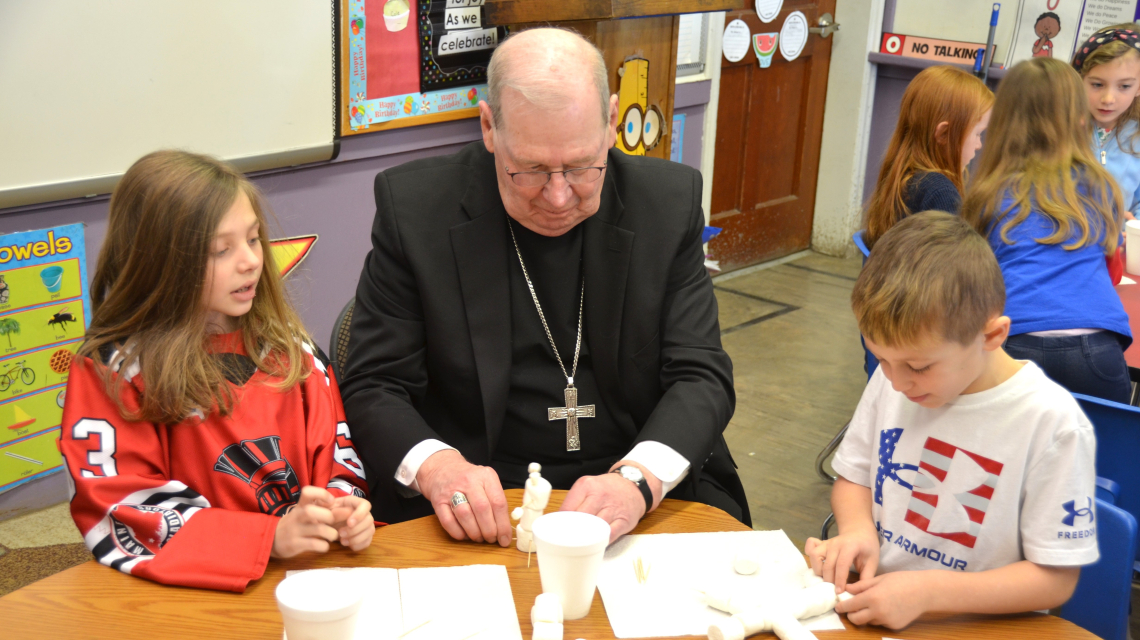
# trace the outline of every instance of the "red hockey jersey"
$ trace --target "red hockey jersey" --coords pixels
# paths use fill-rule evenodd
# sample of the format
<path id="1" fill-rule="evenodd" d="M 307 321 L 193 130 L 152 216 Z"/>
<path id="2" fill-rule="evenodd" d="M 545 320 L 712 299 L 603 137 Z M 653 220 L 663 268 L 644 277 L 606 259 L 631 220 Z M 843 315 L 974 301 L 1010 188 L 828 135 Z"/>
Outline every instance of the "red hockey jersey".
<path id="1" fill-rule="evenodd" d="M 212 337 L 214 356 L 226 360 L 235 401 L 232 415 L 191 416 L 173 427 L 123 419 L 90 359 L 78 358 L 73 361 L 66 390 L 60 445 L 72 486 L 71 512 L 88 546 L 99 563 L 161 583 L 240 592 L 263 573 L 270 556 L 278 518 L 297 501 L 302 486 L 324 486 L 335 496 L 354 494 L 364 497 L 367 486 L 363 466 L 352 445 L 335 379 L 323 360 L 305 346 L 314 363 L 312 373 L 291 389 L 282 392 L 269 386 L 274 379 L 256 368 L 244 349 L 239 332 Z M 123 392 L 126 407 L 135 409 L 144 386 L 136 366 L 116 374 L 125 377 Z M 116 371 L 121 360 L 113 353 L 106 359 Z"/>

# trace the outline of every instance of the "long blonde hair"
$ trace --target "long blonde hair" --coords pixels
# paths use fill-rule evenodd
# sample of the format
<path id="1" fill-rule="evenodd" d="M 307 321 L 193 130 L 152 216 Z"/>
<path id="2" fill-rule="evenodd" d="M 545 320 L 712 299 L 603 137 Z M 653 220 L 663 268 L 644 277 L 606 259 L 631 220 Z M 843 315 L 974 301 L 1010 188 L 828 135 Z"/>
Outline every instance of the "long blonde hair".
<path id="1" fill-rule="evenodd" d="M 286 297 L 270 248 L 263 199 L 255 186 L 231 166 L 208 156 L 168 150 L 147 154 L 131 166 L 112 193 L 107 235 L 101 250 L 91 289 L 93 316 L 79 355 L 91 357 L 104 379 L 108 393 L 126 419 L 168 424 L 180 422 L 195 410 L 230 414 L 234 401 L 222 364 L 209 353 L 203 295 L 213 240 L 220 222 L 242 192 L 248 197 L 260 225 L 259 240 L 263 253 L 263 268 L 251 310 L 239 318 L 245 349 L 258 368 L 281 379 L 275 386 L 289 388 L 309 373 L 312 365 L 301 344 L 309 339 Z M 121 390 L 124 380 L 103 363 L 110 351 L 118 350 L 114 369 L 124 372 L 138 365 L 145 386 L 137 408 L 123 405 Z"/>
<path id="2" fill-rule="evenodd" d="M 1093 157 L 1086 124 L 1088 117 L 1087 100 L 1079 76 L 1069 64 L 1050 58 L 1035 58 L 1018 63 L 1005 77 L 998 89 L 980 165 L 963 202 L 962 216 L 986 237 L 1004 216 L 1000 229 L 1002 241 L 1012 245 L 1007 233 L 1027 218 L 1031 211 L 1038 211 L 1053 223 L 1054 233 L 1036 241 L 1043 244 L 1064 244 L 1067 250 L 1100 243 L 1108 255 L 1116 251 L 1121 227 L 1116 212 L 1124 210 L 1120 191 L 1106 170 Z"/>
<path id="3" fill-rule="evenodd" d="M 1131 56 L 1136 59 L 1140 59 L 1140 53 L 1134 46 L 1119 40 L 1114 40 L 1101 45 L 1087 55 L 1079 71 L 1082 80 L 1096 67 L 1123 58 Z M 1140 127 L 1136 128 L 1126 140 L 1121 138 L 1120 133 L 1124 124 L 1130 121 L 1140 123 L 1140 97 L 1137 97 L 1120 117 L 1117 122 L 1112 133 L 1121 149 L 1133 155 L 1140 155 L 1136 148 L 1136 141 L 1140 136 Z M 1119 30 L 1130 30 L 1140 32 L 1140 27 L 1134 23 L 1125 23 L 1106 27 L 1093 34 L 1092 39 L 1104 32 Z M 1095 121 L 1091 117 L 1087 120 L 1090 131 L 1095 125 Z"/>
<path id="4" fill-rule="evenodd" d="M 912 213 L 904 202 L 909 182 L 919 173 L 939 173 L 950 179 L 959 192 L 963 191 L 965 176 L 961 155 L 966 138 L 993 104 L 994 95 L 980 79 L 958 68 L 947 66 L 935 66 L 923 70 L 911 82 L 903 96 L 897 125 L 883 160 L 875 190 L 867 204 L 864 239 L 869 248 L 897 222 Z M 938 124 L 947 122 L 947 129 L 943 135 L 938 135 Z"/>

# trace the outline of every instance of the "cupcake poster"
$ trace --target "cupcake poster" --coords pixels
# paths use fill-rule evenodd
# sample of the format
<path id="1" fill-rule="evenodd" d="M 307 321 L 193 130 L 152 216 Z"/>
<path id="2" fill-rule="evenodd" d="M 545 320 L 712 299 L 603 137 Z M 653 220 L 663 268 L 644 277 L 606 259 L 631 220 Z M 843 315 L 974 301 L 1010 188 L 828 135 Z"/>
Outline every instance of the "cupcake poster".
<path id="1" fill-rule="evenodd" d="M 429 71 L 438 82 L 423 83 L 423 70 L 428 58 L 423 49 L 421 29 L 433 5 L 455 5 L 450 9 L 442 8 L 438 15 L 441 22 L 437 33 L 443 36 L 453 32 L 455 42 L 445 41 L 442 46 L 446 50 L 471 44 L 476 31 L 482 32 L 482 0 L 453 0 L 437 3 L 424 0 L 347 0 L 342 37 L 347 40 L 346 57 L 342 64 L 347 89 L 342 114 L 342 133 L 367 132 L 372 125 L 472 108 L 486 98 L 485 65 L 481 74 L 437 67 Z M 490 29 L 496 42 L 500 36 L 500 29 Z M 432 41 L 429 28 L 428 43 Z"/>

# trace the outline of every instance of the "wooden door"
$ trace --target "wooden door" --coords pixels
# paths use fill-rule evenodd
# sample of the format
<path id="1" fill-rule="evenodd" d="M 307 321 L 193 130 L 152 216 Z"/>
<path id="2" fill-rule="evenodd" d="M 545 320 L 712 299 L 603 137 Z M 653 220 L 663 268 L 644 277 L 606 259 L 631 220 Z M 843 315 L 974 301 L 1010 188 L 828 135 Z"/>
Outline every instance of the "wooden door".
<path id="1" fill-rule="evenodd" d="M 675 14 L 614 20 L 555 22 L 546 24 L 572 29 L 597 46 L 603 53 L 612 93 L 619 94 L 622 80 L 619 70 L 630 57 L 642 58 L 648 61 L 644 86 L 645 106 L 655 108 L 661 115 L 661 135 L 656 144 L 643 155 L 669 160 L 670 151 L 676 67 L 679 19 Z M 621 129 L 624 122 L 618 122 L 619 139 L 614 145 L 618 149 L 626 152 L 621 143 Z M 535 26 L 547 25 L 514 25 L 512 32 Z"/>
<path id="2" fill-rule="evenodd" d="M 802 53 L 790 63 L 777 50 L 769 68 L 760 68 L 753 46 L 741 61 L 732 64 L 721 54 L 721 73 L 710 224 L 725 230 L 708 244 L 710 252 L 725 272 L 797 252 L 810 246 L 825 99 L 832 40 L 810 33 Z M 725 23 L 741 18 L 753 34 L 779 32 L 787 15 L 798 10 L 806 16 L 809 26 L 817 26 L 819 15 L 835 12 L 836 0 L 786 0 L 777 19 L 764 25 L 752 9 L 728 12 Z"/>

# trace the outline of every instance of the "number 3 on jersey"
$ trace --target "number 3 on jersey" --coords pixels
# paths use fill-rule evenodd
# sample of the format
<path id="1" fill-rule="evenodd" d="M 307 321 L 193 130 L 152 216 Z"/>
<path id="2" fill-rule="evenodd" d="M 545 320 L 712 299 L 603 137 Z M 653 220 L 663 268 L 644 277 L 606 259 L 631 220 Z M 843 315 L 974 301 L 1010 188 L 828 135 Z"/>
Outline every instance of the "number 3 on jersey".
<path id="1" fill-rule="evenodd" d="M 78 421 L 72 428 L 72 439 L 77 441 L 82 440 L 91 440 L 92 435 L 98 436 L 98 448 L 89 448 L 81 472 L 82 477 L 86 478 L 109 477 L 117 475 L 116 461 L 114 457 L 116 449 L 116 437 L 114 427 L 106 420 L 85 418 Z"/>
<path id="2" fill-rule="evenodd" d="M 334 459 L 340 464 L 362 479 L 366 478 L 362 463 L 351 443 L 351 437 L 347 423 L 343 422 L 337 423 L 336 439 L 334 446 Z"/>

